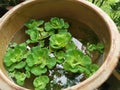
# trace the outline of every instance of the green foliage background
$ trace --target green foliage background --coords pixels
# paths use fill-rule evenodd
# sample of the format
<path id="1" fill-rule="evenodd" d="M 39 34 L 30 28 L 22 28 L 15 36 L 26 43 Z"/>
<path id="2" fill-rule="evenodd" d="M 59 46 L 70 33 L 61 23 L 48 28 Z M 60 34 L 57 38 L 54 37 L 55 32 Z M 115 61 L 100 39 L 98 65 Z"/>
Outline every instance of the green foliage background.
<path id="1" fill-rule="evenodd" d="M 87 0 L 89 1 L 96 5 L 106 12 L 113 20 L 116 24 L 118 28 L 119 32 L 120 30 L 120 0 Z"/>

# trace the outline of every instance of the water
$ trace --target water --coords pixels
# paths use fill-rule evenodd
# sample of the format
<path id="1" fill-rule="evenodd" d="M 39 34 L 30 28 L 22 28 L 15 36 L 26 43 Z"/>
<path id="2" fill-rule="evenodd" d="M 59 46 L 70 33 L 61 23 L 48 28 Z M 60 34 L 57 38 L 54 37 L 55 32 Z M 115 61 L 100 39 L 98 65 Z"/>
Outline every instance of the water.
<path id="1" fill-rule="evenodd" d="M 87 78 L 83 75 L 85 74 L 74 73 L 68 72 L 64 70 L 63 69 L 62 65 L 58 64 L 57 64 L 54 69 L 50 70 L 48 70 L 46 74 L 49 76 L 50 80 L 49 84 L 47 84 L 46 90 L 61 90 L 62 88 L 66 88 L 77 84 L 85 80 Z M 86 48 L 86 44 L 89 42 L 90 43 L 95 43 L 99 42 L 99 40 L 97 36 L 89 27 L 84 24 L 80 22 L 69 19 L 66 19 L 70 24 L 71 25 L 69 30 L 70 32 L 73 36 L 72 41 L 76 44 L 77 48 L 78 48 L 84 52 L 82 53 L 87 53 L 85 52 Z M 25 41 L 29 38 L 25 33 L 25 28 L 23 27 L 22 29 L 17 32 L 16 33 L 13 37 L 14 38 L 10 41 L 12 42 L 21 43 Z M 95 52 L 91 54 L 91 56 L 93 63 L 97 63 L 97 64 L 101 65 L 103 61 L 103 56 L 100 54 L 96 52 Z M 25 82 L 25 83 L 24 87 L 32 89 L 33 87 L 32 83 L 35 77 L 33 74 L 32 77 L 30 80 L 28 78 Z"/>
<path id="2" fill-rule="evenodd" d="M 49 76 L 51 80 L 49 84 L 47 85 L 46 90 L 61 90 L 62 88 L 66 88 L 77 84 L 85 77 L 83 76 L 85 75 L 81 74 L 76 73 L 76 74 L 68 72 L 62 69 L 64 68 L 59 64 L 57 64 L 55 68 L 51 70 L 49 70 Z"/>

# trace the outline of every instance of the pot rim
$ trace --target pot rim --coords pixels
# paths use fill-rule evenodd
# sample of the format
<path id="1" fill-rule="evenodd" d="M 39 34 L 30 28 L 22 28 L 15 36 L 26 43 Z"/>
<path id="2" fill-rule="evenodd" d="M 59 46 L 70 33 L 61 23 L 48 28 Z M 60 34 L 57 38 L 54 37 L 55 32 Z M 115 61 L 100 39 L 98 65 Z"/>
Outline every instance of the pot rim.
<path id="1" fill-rule="evenodd" d="M 110 41 L 111 39 L 111 44 L 109 52 L 107 57 L 106 58 L 106 59 L 99 69 L 90 77 L 84 81 L 79 84 L 76 85 L 63 90 L 87 90 L 88 87 L 90 89 L 88 90 L 92 90 L 100 86 L 105 80 L 107 80 L 110 75 L 114 69 L 117 64 L 119 55 L 120 53 L 120 46 L 119 48 L 120 42 L 120 35 L 115 24 L 108 15 L 99 8 L 93 4 L 87 1 L 83 0 L 66 0 L 69 1 L 74 1 L 82 4 L 83 5 L 89 6 L 87 7 L 91 9 L 95 12 L 106 22 L 108 29 L 109 27 L 109 33 L 111 34 Z M 46 0 L 40 0 L 42 1 L 34 0 L 28 0 L 16 6 L 9 11 L 3 16 L 1 21 L 0 28 L 6 23 L 5 21 L 10 18 L 10 16 L 23 7 L 32 3 L 37 2 L 48 1 Z M 27 90 L 26 88 L 19 86 L 13 82 L 12 82 L 7 78 L 6 77 L 2 72 L 1 70 L 0 72 L 0 76 L 2 77 L 3 81 L 4 81 L 10 85 L 10 86 L 15 88 L 18 89 L 18 88 L 23 90 Z M 111 61 L 107 61 L 110 59 L 111 59 Z M 90 84 L 88 85 L 86 87 L 86 84 Z M 97 84 L 97 87 L 95 85 L 93 84 Z M 80 87 L 84 89 L 79 89 Z M 56 0 L 51 0 L 54 1 Z M 90 82 L 93 81 L 92 83 Z"/>

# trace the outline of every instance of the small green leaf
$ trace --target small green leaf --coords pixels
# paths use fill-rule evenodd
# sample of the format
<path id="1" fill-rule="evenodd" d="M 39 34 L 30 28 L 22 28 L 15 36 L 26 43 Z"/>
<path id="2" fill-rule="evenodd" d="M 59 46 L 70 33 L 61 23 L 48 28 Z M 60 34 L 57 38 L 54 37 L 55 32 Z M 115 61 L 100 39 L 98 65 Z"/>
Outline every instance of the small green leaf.
<path id="1" fill-rule="evenodd" d="M 39 38 L 40 38 L 39 35 L 39 31 L 38 31 L 34 29 L 29 29 L 26 31 L 26 35 L 27 33 L 30 37 L 30 40 L 33 42 L 38 42 Z"/>
<path id="2" fill-rule="evenodd" d="M 15 72 L 15 77 L 17 84 L 22 85 L 24 84 L 24 80 L 26 79 L 26 74 L 21 72 Z"/>
<path id="3" fill-rule="evenodd" d="M 64 51 L 57 51 L 59 52 L 55 52 L 55 55 L 57 59 L 64 59 L 65 55 Z"/>
<path id="4" fill-rule="evenodd" d="M 87 50 L 91 52 L 97 49 L 96 45 L 94 44 L 87 43 Z"/>
<path id="5" fill-rule="evenodd" d="M 35 61 L 34 62 L 34 58 L 32 54 L 28 55 L 28 56 L 26 60 L 28 66 L 31 67 L 33 66 Z"/>
<path id="6" fill-rule="evenodd" d="M 54 25 L 54 29 L 60 29 L 64 27 L 64 20 L 62 18 L 54 17 L 55 18 L 51 18 L 50 21 L 52 25 L 53 27 Z"/>
<path id="7" fill-rule="evenodd" d="M 87 46 L 87 50 L 90 52 L 97 51 L 101 53 L 103 53 L 104 47 L 105 46 L 101 43 L 93 44 L 88 43 Z"/>
<path id="8" fill-rule="evenodd" d="M 37 30 L 41 32 L 45 30 L 44 29 L 43 27 L 38 27 Z"/>
<path id="9" fill-rule="evenodd" d="M 50 70 L 51 69 L 56 65 L 56 58 L 54 57 L 52 57 L 48 59 L 47 62 L 47 66 Z"/>
<path id="10" fill-rule="evenodd" d="M 9 67 L 13 64 L 12 60 L 10 60 L 12 56 L 10 53 L 10 49 L 8 52 L 7 51 L 4 57 L 4 63 L 6 67 Z"/>
<path id="11" fill-rule="evenodd" d="M 31 19 L 33 20 L 28 21 L 25 25 L 27 28 L 32 29 L 40 26 L 43 25 L 44 21 L 42 20 L 37 20 Z"/>
<path id="12" fill-rule="evenodd" d="M 39 66 L 34 66 L 33 68 L 32 66 L 31 73 L 32 73 L 36 76 L 38 76 L 47 72 L 47 69 L 46 68 L 42 68 Z"/>
<path id="13" fill-rule="evenodd" d="M 22 61 L 17 64 L 15 66 L 16 69 L 21 69 L 25 67 L 26 63 L 25 61 Z"/>
<path id="14" fill-rule="evenodd" d="M 7 67 L 7 69 L 10 73 L 11 72 L 15 70 L 15 65 L 17 64 L 13 64 L 9 67 Z"/>
<path id="15" fill-rule="evenodd" d="M 15 76 L 15 70 L 14 72 L 10 72 L 8 73 L 11 78 L 14 78 Z"/>
<path id="16" fill-rule="evenodd" d="M 103 53 L 104 47 L 105 46 L 101 43 L 97 43 L 97 47 L 96 45 L 98 51 L 101 53 Z"/>
<path id="17" fill-rule="evenodd" d="M 25 70 L 30 72 L 31 70 L 31 66 L 30 68 L 27 64 L 25 67 Z"/>
<path id="18" fill-rule="evenodd" d="M 41 90 L 45 89 L 46 85 L 49 83 L 49 79 L 48 76 L 43 75 L 43 76 L 36 77 L 33 82 L 33 84 L 36 89 L 37 90 L 38 90 L 39 87 L 39 90 Z"/>
<path id="19" fill-rule="evenodd" d="M 95 64 L 91 64 L 89 68 L 92 73 L 96 72 L 98 70 L 99 66 Z"/>
<path id="20" fill-rule="evenodd" d="M 13 48 L 17 46 L 17 43 L 13 42 L 15 43 L 10 43 L 9 46 L 11 48 Z"/>
<path id="21" fill-rule="evenodd" d="M 65 50 L 72 50 L 77 48 L 74 42 L 72 41 L 68 43 L 65 48 L 67 49 Z"/>
<path id="22" fill-rule="evenodd" d="M 81 65 L 86 66 L 92 64 L 91 58 L 89 56 L 85 55 L 84 55 L 81 60 Z"/>
<path id="23" fill-rule="evenodd" d="M 69 31 L 66 29 L 60 29 L 59 28 L 58 33 L 67 33 Z"/>
<path id="24" fill-rule="evenodd" d="M 45 43 L 45 42 L 46 41 L 42 40 L 39 42 L 40 46 L 40 47 L 44 47 Z"/>
<path id="25" fill-rule="evenodd" d="M 26 74 L 26 78 L 30 78 L 31 74 L 29 71 L 26 71 L 25 74 Z"/>
<path id="26" fill-rule="evenodd" d="M 64 19 L 56 17 L 54 17 L 50 19 L 50 22 L 46 22 L 44 27 L 45 27 L 46 32 L 47 31 L 51 31 L 53 30 L 62 29 L 69 28 L 69 24 L 66 22 L 64 22 Z"/>
<path id="27" fill-rule="evenodd" d="M 50 36 L 55 34 L 55 31 L 53 29 L 52 31 L 48 31 L 49 36 Z"/>
<path id="28" fill-rule="evenodd" d="M 69 26 L 68 22 L 65 22 L 64 24 L 64 28 L 67 28 L 65 29 L 69 28 L 70 24 Z"/>
<path id="29" fill-rule="evenodd" d="M 58 64 L 59 63 L 63 63 L 64 61 L 65 55 L 64 51 L 58 51 L 60 52 L 55 52 L 55 56 L 57 59 Z"/>
<path id="30" fill-rule="evenodd" d="M 51 22 L 46 22 L 44 28 L 45 26 L 45 30 L 48 31 L 54 30 L 53 26 L 49 23 Z"/>
<path id="31" fill-rule="evenodd" d="M 40 33 L 40 40 L 47 38 L 49 36 L 48 32 L 43 31 L 41 32 Z"/>
<path id="32" fill-rule="evenodd" d="M 66 71 L 70 71 L 74 73 L 77 73 L 79 70 L 78 66 L 73 67 L 69 64 L 68 63 L 64 63 L 63 66 Z"/>

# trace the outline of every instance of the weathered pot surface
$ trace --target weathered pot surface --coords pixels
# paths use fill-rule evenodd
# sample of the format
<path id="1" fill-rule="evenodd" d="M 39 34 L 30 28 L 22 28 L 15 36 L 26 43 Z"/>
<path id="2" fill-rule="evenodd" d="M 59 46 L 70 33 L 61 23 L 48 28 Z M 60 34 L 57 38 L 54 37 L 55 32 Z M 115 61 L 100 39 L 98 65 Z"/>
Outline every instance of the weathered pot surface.
<path id="1" fill-rule="evenodd" d="M 43 18 L 55 16 L 73 19 L 83 23 L 90 27 L 97 35 L 99 38 L 104 44 L 105 45 L 104 62 L 96 73 L 91 76 L 91 77 L 80 83 L 76 85 L 65 89 L 66 90 L 93 90 L 100 86 L 110 75 L 116 66 L 118 61 L 118 57 L 120 52 L 120 46 L 119 48 L 120 42 L 120 36 L 116 26 L 115 25 L 111 19 L 100 9 L 91 3 L 88 2 L 84 0 L 26 0 L 28 1 L 24 2 L 13 8 L 7 13 L 3 16 L 0 25 L 0 43 L 1 41 L 0 50 L 0 89 L 3 90 L 28 90 L 25 88 L 21 87 L 17 85 L 9 79 L 9 78 L 3 64 L 3 58 L 7 47 L 9 42 L 15 33 L 23 27 L 24 23 L 28 20 L 32 18 L 38 19 L 39 18 Z M 76 34 L 79 33 L 79 30 L 75 30 L 77 31 L 72 31 L 76 33 Z"/>

